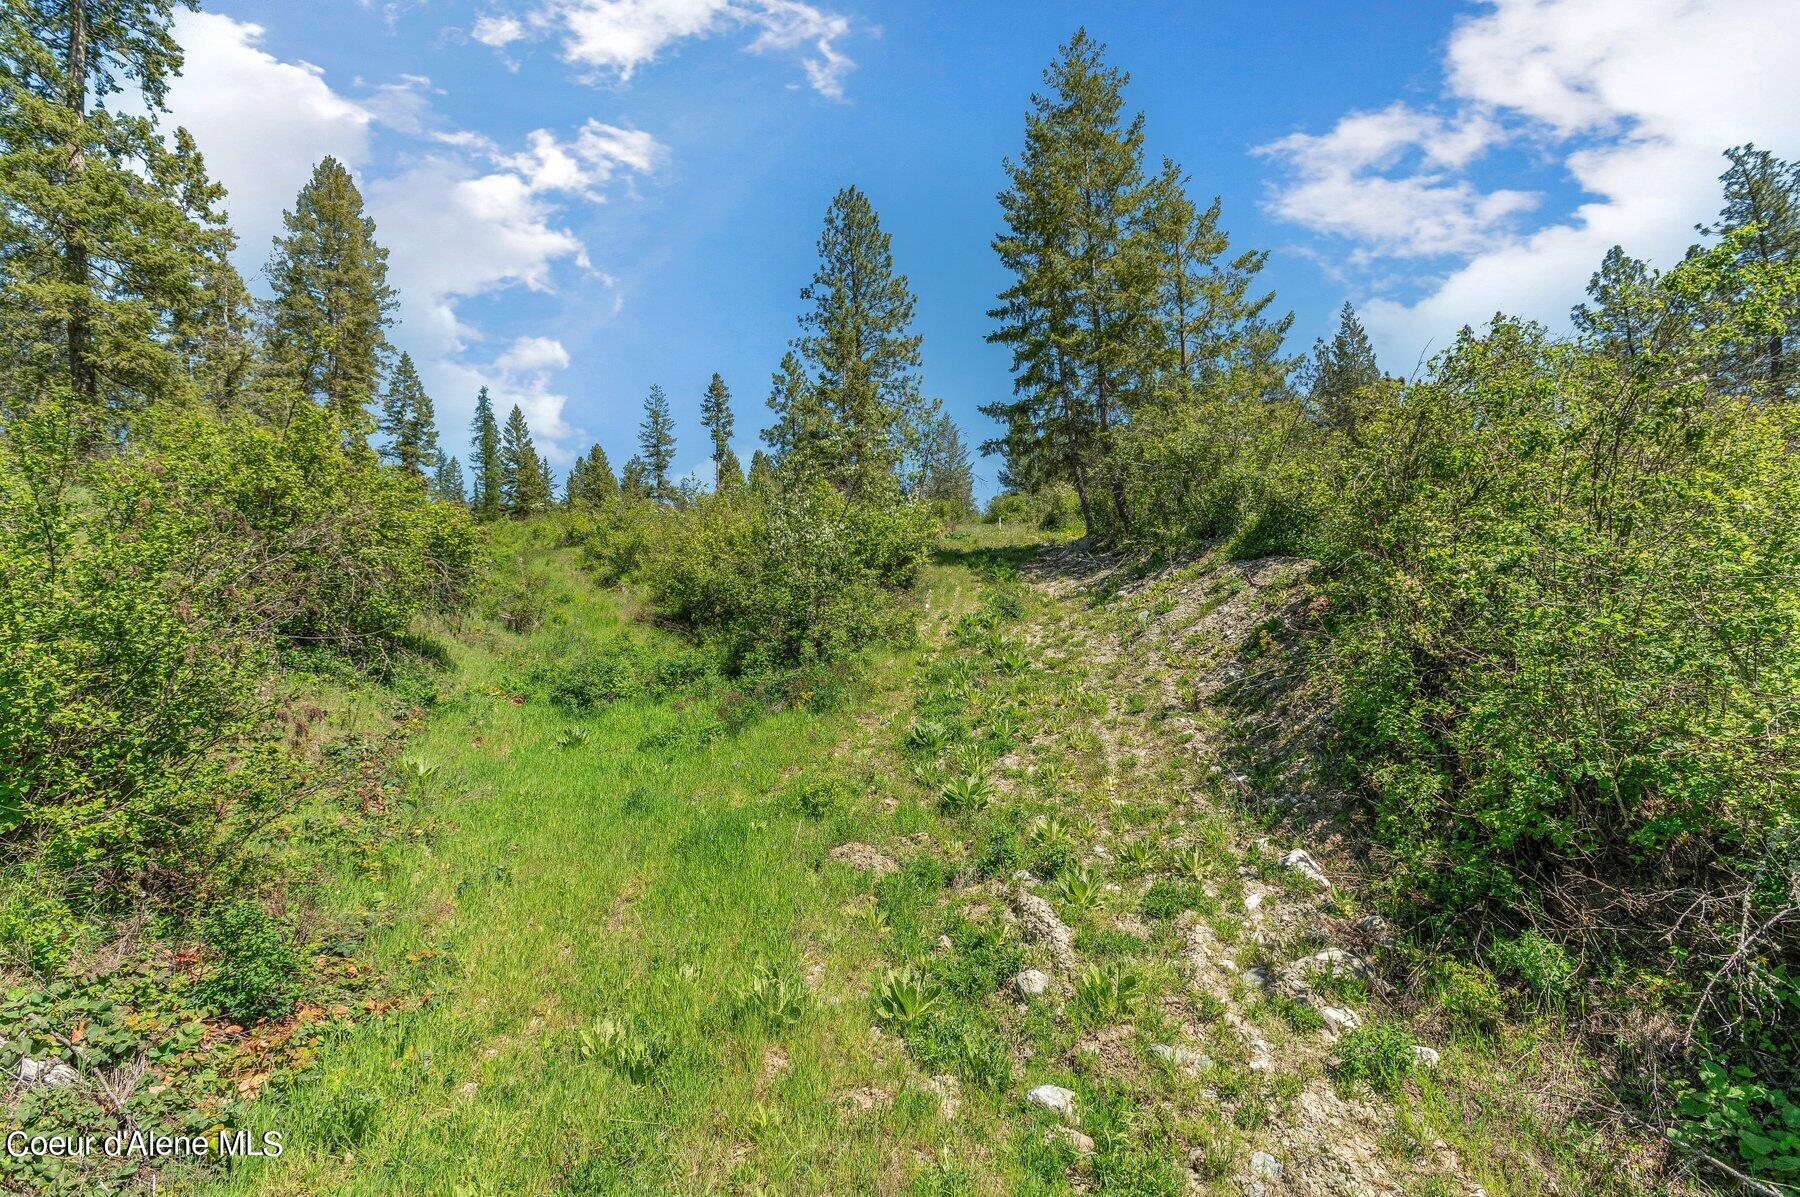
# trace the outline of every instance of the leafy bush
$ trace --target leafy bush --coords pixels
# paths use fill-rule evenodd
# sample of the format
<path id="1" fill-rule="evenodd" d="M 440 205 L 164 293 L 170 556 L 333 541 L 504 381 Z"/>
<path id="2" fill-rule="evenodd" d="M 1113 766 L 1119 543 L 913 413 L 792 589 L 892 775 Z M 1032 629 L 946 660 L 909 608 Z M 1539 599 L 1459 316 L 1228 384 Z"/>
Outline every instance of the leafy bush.
<path id="1" fill-rule="evenodd" d="M 622 657 L 612 654 L 588 654 L 565 666 L 551 666 L 548 671 L 546 697 L 552 704 L 572 714 L 584 714 L 631 696 L 638 688 L 638 681 L 631 665 Z"/>
<path id="2" fill-rule="evenodd" d="M 1497 940 L 1488 948 L 1487 957 L 1495 970 L 1519 982 L 1541 1006 L 1557 1006 L 1568 1000 L 1577 965 L 1562 946 L 1533 930 L 1514 937 Z"/>
<path id="3" fill-rule="evenodd" d="M 56 412 L 48 408 L 12 421 L 0 441 L 0 761 L 0 842 L 43 865 L 44 895 L 81 912 L 143 891 L 159 896 L 249 847 L 299 790 L 304 764 L 286 751 L 268 719 L 265 680 L 281 647 L 305 644 L 377 659 L 403 640 L 415 615 L 460 595 L 473 567 L 469 521 L 460 508 L 431 502 L 411 481 L 343 451 L 331 418 L 306 406 L 286 429 L 174 407 L 145 422 L 128 447 L 70 465 L 58 446 Z"/>
<path id="4" fill-rule="evenodd" d="M 1397 1022 L 1372 1022 L 1349 1031 L 1338 1042 L 1333 1070 L 1335 1078 L 1346 1087 L 1363 1086 L 1382 1094 L 1392 1094 L 1413 1071 L 1417 1062 L 1416 1041 L 1409 1029 Z"/>
<path id="5" fill-rule="evenodd" d="M 912 586 L 936 530 L 927 510 L 913 503 L 851 503 L 826 485 L 791 489 L 749 488 L 700 498 L 692 508 L 669 520 L 640 573 L 655 612 L 716 648 L 732 671 L 749 672 L 846 659 L 862 645 L 900 630 L 903 611 L 892 595 Z"/>
<path id="6" fill-rule="evenodd" d="M 300 964 L 283 926 L 255 902 L 243 901 L 211 914 L 200 922 L 198 931 L 211 959 L 201 980 L 193 989 L 193 997 L 203 1006 L 244 1024 L 285 1013 L 295 998 Z"/>
<path id="7" fill-rule="evenodd" d="M 732 1009 L 736 1018 L 760 1021 L 771 1026 L 785 1026 L 799 1021 L 805 1015 L 810 995 L 803 981 L 790 974 L 760 963 L 752 971 L 751 976 L 732 997 Z"/>
<path id="8" fill-rule="evenodd" d="M 1459 1032 L 1467 1035 L 1482 1036 L 1492 1034 L 1500 1024 L 1504 1011 L 1501 995 L 1492 978 L 1479 968 L 1453 960 L 1443 960 L 1435 964 L 1431 972 L 1429 984 L 1437 1004 L 1451 1024 Z"/>
<path id="9" fill-rule="evenodd" d="M 1742 1158 L 1753 1174 L 1778 1182 L 1793 1183 L 1800 1179 L 1800 1105 L 1789 1092 L 1760 1080 L 1747 1067 L 1732 1067 L 1711 1058 L 1701 1062 L 1697 1087 L 1690 1088 L 1676 1103 L 1680 1121 L 1676 1135 L 1681 1140 L 1715 1150 L 1723 1149 Z"/>

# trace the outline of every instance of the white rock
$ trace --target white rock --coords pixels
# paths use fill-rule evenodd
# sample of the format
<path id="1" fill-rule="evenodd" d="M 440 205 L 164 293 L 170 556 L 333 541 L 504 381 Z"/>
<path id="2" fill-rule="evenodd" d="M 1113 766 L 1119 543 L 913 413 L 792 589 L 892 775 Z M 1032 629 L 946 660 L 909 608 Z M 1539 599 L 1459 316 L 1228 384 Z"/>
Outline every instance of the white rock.
<path id="1" fill-rule="evenodd" d="M 1292 966 L 1302 973 L 1319 972 L 1332 975 L 1347 974 L 1366 980 L 1373 978 L 1373 970 L 1368 961 L 1358 955 L 1340 948 L 1329 948 L 1297 961 Z"/>
<path id="2" fill-rule="evenodd" d="M 45 1085 L 56 1087 L 67 1087 L 79 1084 L 81 1080 L 80 1074 L 66 1063 L 52 1059 L 41 1060 L 25 1057 L 20 1060 L 18 1075 L 19 1082 L 24 1086 Z"/>
<path id="3" fill-rule="evenodd" d="M 1259 892 L 1246 894 L 1243 900 L 1243 905 L 1246 912 L 1255 912 L 1260 908 L 1266 898 L 1264 894 Z"/>
<path id="4" fill-rule="evenodd" d="M 1280 1179 L 1283 1173 L 1283 1166 L 1277 1158 L 1266 1152 L 1259 1151 L 1251 1153 L 1250 1162 L 1251 1171 L 1257 1175 L 1271 1180 Z"/>
<path id="5" fill-rule="evenodd" d="M 1211 1058 L 1180 1046 L 1158 1043 L 1151 1046 L 1151 1053 L 1177 1067 L 1195 1066 L 1201 1068 L 1211 1067 L 1212 1062 Z"/>
<path id="6" fill-rule="evenodd" d="M 1038 969 L 1025 969 L 1018 973 L 1014 979 L 1015 985 L 1020 994 L 1028 997 L 1041 995 L 1047 992 L 1050 986 L 1050 977 Z"/>
<path id="7" fill-rule="evenodd" d="M 1430 1047 L 1422 1045 L 1415 1045 L 1413 1050 L 1416 1064 L 1428 1070 L 1435 1068 L 1439 1062 L 1440 1058 L 1438 1051 Z"/>
<path id="8" fill-rule="evenodd" d="M 1244 972 L 1243 977 L 1245 981 L 1258 989 L 1268 989 L 1272 979 L 1267 969 L 1262 966 L 1255 966 Z"/>
<path id="9" fill-rule="evenodd" d="M 1070 1119 L 1074 1118 L 1076 1107 L 1076 1096 L 1071 1090 L 1051 1084 L 1042 1084 L 1027 1092 L 1027 1100 L 1031 1103 L 1052 1110 Z"/>
<path id="10" fill-rule="evenodd" d="M 1084 1156 L 1092 1153 L 1095 1147 L 1094 1139 L 1069 1126 L 1056 1126 L 1047 1137 L 1048 1142 L 1060 1139 L 1066 1142 L 1079 1154 Z"/>
<path id="11" fill-rule="evenodd" d="M 1327 1031 L 1335 1037 L 1341 1035 L 1362 1025 L 1361 1017 L 1354 1010 L 1332 1006 L 1321 1007 L 1320 1013 L 1325 1023 Z"/>
<path id="12" fill-rule="evenodd" d="M 1297 872 L 1325 888 L 1331 888 L 1331 883 L 1322 869 L 1306 850 L 1297 848 L 1283 857 L 1281 863 L 1284 868 Z"/>

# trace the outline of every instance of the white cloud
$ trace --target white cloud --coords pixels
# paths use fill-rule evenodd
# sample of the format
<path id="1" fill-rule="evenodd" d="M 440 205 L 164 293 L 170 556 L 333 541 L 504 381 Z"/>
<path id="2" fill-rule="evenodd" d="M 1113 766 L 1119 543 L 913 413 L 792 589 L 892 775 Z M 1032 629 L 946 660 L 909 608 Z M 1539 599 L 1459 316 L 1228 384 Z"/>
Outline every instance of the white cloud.
<path id="1" fill-rule="evenodd" d="M 1365 304 L 1365 318 L 1380 347 L 1397 361 L 1410 361 L 1430 343 L 1441 348 L 1462 324 L 1481 324 L 1497 310 L 1559 323 L 1605 252 L 1615 242 L 1637 255 L 1668 264 L 1693 240 L 1693 226 L 1716 212 L 1723 148 L 1751 140 L 1791 154 L 1800 139 L 1800 8 L 1786 0 L 1487 0 L 1483 12 L 1458 24 L 1445 51 L 1445 118 L 1402 107 L 1348 116 L 1329 134 L 1292 136 L 1266 149 L 1294 166 L 1294 177 L 1270 201 L 1273 211 L 1315 230 L 1350 240 L 1355 259 L 1447 254 L 1456 259 L 1423 299 L 1409 302 L 1378 296 Z M 1461 173 L 1481 152 L 1505 140 L 1521 141 L 1558 159 L 1586 197 L 1576 208 L 1534 228 L 1519 228 L 1523 192 L 1481 191 Z M 1332 198 L 1346 199 L 1346 213 L 1333 210 Z"/>
<path id="2" fill-rule="evenodd" d="M 470 34 L 476 41 L 494 48 L 502 48 L 524 37 L 525 33 L 522 23 L 515 18 L 508 16 L 483 15 L 477 19 Z"/>
<path id="3" fill-rule="evenodd" d="M 571 360 L 567 351 L 560 342 L 552 338 L 537 336 L 520 336 L 494 363 L 501 369 L 514 372 L 525 372 L 568 368 Z"/>
<path id="4" fill-rule="evenodd" d="M 799 0 L 544 0 L 522 20 L 513 16 L 487 16 L 476 23 L 474 38 L 502 48 L 531 33 L 555 33 L 565 60 L 624 81 L 679 42 L 746 28 L 754 34 L 747 48 L 753 52 L 799 54 L 809 84 L 822 95 L 841 98 L 844 78 L 855 65 L 837 46 L 850 30 L 848 19 Z"/>
<path id="5" fill-rule="evenodd" d="M 213 176 L 228 186 L 227 208 L 239 234 L 243 258 L 250 268 L 260 266 L 280 225 L 280 217 L 319 160 L 330 153 L 353 168 L 368 162 L 374 111 L 333 91 L 315 65 L 280 61 L 261 48 L 264 27 L 220 15 L 177 8 L 174 20 L 175 35 L 186 52 L 186 70 L 172 82 L 168 103 L 176 119 L 193 133 Z"/>
<path id="6" fill-rule="evenodd" d="M 438 404 L 447 442 L 455 444 L 480 384 L 488 384 L 502 415 L 516 402 L 525 413 L 542 448 L 554 461 L 567 461 L 572 430 L 563 417 L 565 399 L 550 383 L 548 375 L 569 365 L 568 352 L 548 337 L 521 337 L 486 364 L 469 358 L 485 334 L 458 315 L 461 301 L 511 288 L 549 291 L 561 263 L 575 266 L 619 303 L 612 278 L 592 268 L 583 241 L 561 222 L 561 205 L 571 199 L 597 203 L 620 176 L 650 174 L 668 158 L 666 148 L 644 131 L 591 119 L 566 140 L 546 129 L 532 132 L 521 149 L 507 151 L 477 132 L 447 129 L 430 107 L 430 81 L 413 75 L 369 88 L 366 99 L 349 99 L 333 90 L 316 67 L 279 60 L 261 48 L 263 28 L 217 15 L 180 13 L 175 27 L 187 55 L 187 67 L 170 95 L 174 118 L 193 130 L 212 174 L 229 188 L 232 223 L 245 235 L 244 263 L 259 266 L 281 217 L 319 158 L 333 153 L 354 170 L 389 258 L 389 280 L 401 294 L 397 340 L 413 353 Z M 384 173 L 371 170 L 373 137 L 377 128 L 404 141 L 404 167 Z"/>
<path id="7" fill-rule="evenodd" d="M 1478 115 L 1455 123 L 1397 103 L 1383 110 L 1348 114 L 1327 135 L 1292 134 L 1258 151 L 1289 163 L 1297 178 L 1272 199 L 1270 206 L 1276 214 L 1320 232 L 1360 241 L 1365 255 L 1420 256 L 1467 253 L 1488 247 L 1499 237 L 1509 218 L 1536 206 L 1537 196 L 1517 190 L 1481 191 L 1451 173 L 1476 158 L 1501 137 L 1498 127 Z M 1387 172 L 1402 165 L 1411 170 L 1398 178 Z"/>

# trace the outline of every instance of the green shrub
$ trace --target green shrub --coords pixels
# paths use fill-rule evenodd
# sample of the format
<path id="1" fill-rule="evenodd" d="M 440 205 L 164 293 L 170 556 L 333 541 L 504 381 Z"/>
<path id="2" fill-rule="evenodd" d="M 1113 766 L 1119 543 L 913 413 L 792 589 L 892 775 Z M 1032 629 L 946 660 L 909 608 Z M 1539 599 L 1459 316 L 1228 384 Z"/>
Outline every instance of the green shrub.
<path id="1" fill-rule="evenodd" d="M 1482 969 L 1455 960 L 1443 960 L 1433 966 L 1429 980 L 1430 989 L 1437 1004 L 1453 1027 L 1460 1033 L 1478 1036 L 1490 1035 L 1498 1028 L 1504 1013 L 1502 998 L 1494 980 Z"/>
<path id="2" fill-rule="evenodd" d="M 1349 1031 L 1338 1041 L 1333 1068 L 1334 1079 L 1346 1087 L 1366 1087 L 1378 1093 L 1392 1094 L 1416 1067 L 1416 1040 L 1409 1029 L 1397 1022 L 1372 1022 Z"/>
<path id="3" fill-rule="evenodd" d="M 300 964 L 284 927 L 256 902 L 243 901 L 206 916 L 197 927 L 210 959 L 202 978 L 192 991 L 194 999 L 206 1008 L 244 1024 L 286 1013 L 297 993 Z"/>
<path id="4" fill-rule="evenodd" d="M 565 666 L 549 666 L 544 697 L 554 705 L 572 714 L 585 714 L 630 696 L 638 690 L 639 684 L 633 669 L 624 658 L 612 654 L 588 654 Z"/>
<path id="5" fill-rule="evenodd" d="M 1685 1091 L 1676 1105 L 1680 1120 L 1675 1134 L 1678 1139 L 1712 1151 L 1737 1155 L 1755 1176 L 1789 1184 L 1800 1181 L 1800 1103 L 1792 1093 L 1758 1078 L 1751 1069 L 1705 1058 L 1699 1067 L 1698 1085 Z"/>
<path id="6" fill-rule="evenodd" d="M 1577 967 L 1575 962 L 1560 945 L 1532 929 L 1514 937 L 1495 941 L 1487 950 L 1487 959 L 1497 971 L 1520 984 L 1541 1006 L 1561 1006 L 1569 998 Z"/>
<path id="7" fill-rule="evenodd" d="M 752 488 L 701 497 L 692 508 L 669 520 L 639 574 L 658 615 L 688 630 L 717 650 L 731 671 L 751 672 L 846 659 L 863 645 L 900 631 L 906 614 L 894 594 L 912 586 L 936 531 L 928 510 L 906 502 L 852 503 L 826 485 L 788 489 Z"/>

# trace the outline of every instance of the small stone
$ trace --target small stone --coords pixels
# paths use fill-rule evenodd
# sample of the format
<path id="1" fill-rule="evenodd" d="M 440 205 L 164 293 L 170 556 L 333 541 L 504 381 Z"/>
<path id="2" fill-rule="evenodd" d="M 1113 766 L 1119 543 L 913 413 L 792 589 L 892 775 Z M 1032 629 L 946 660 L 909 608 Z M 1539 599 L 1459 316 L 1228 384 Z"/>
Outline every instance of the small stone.
<path id="1" fill-rule="evenodd" d="M 1015 986 L 1021 995 L 1028 997 L 1039 996 L 1047 992 L 1050 986 L 1050 977 L 1038 969 L 1024 969 L 1013 978 Z"/>
<path id="2" fill-rule="evenodd" d="M 1296 848 L 1283 857 L 1281 863 L 1284 868 L 1297 872 L 1325 888 L 1331 888 L 1331 883 L 1322 869 L 1305 849 Z"/>
<path id="3" fill-rule="evenodd" d="M 1438 1051 L 1430 1047 L 1422 1045 L 1415 1045 L 1413 1049 L 1416 1065 L 1429 1070 L 1435 1068 L 1441 1059 Z"/>
<path id="4" fill-rule="evenodd" d="M 45 1085 L 53 1087 L 70 1087 L 80 1083 L 81 1077 L 77 1071 L 64 1062 L 52 1059 L 40 1060 L 24 1056 L 19 1063 L 18 1079 L 23 1086 Z"/>
<path id="5" fill-rule="evenodd" d="M 1246 912 L 1255 912 L 1260 908 L 1266 898 L 1264 894 L 1259 892 L 1246 894 L 1243 900 L 1243 905 Z"/>
<path id="6" fill-rule="evenodd" d="M 1210 1057 L 1191 1051 L 1187 1048 L 1176 1045 L 1158 1043 L 1151 1046 L 1151 1052 L 1158 1057 L 1179 1068 L 1193 1067 L 1206 1068 L 1212 1065 Z"/>
<path id="7" fill-rule="evenodd" d="M 1018 884 L 1027 886 L 1037 884 L 1038 880 L 1029 870 L 1021 869 L 1016 871 L 1011 877 L 1012 881 Z"/>
<path id="8" fill-rule="evenodd" d="M 466 1099 L 472 1098 L 477 1094 L 479 1087 L 478 1083 L 473 1081 L 469 1081 L 460 1086 L 458 1090 L 459 1095 Z"/>
<path id="9" fill-rule="evenodd" d="M 1320 1013 L 1328 1032 L 1334 1037 L 1339 1036 L 1362 1025 L 1361 1017 L 1350 1009 L 1332 1006 L 1321 1007 Z"/>
<path id="10" fill-rule="evenodd" d="M 1051 1084 L 1044 1084 L 1031 1089 L 1027 1095 L 1027 1100 L 1031 1103 L 1054 1111 L 1069 1119 L 1073 1119 L 1076 1109 L 1076 1096 L 1071 1090 Z"/>
<path id="11" fill-rule="evenodd" d="M 1360 956 L 1340 948 L 1329 948 L 1296 961 L 1293 967 L 1303 973 L 1317 972 L 1335 976 L 1347 974 L 1362 980 L 1370 980 L 1373 976 L 1373 970 L 1369 962 Z"/>
<path id="12" fill-rule="evenodd" d="M 934 944 L 935 950 L 939 953 L 945 953 L 949 952 L 953 949 L 954 945 L 950 936 L 946 934 L 941 934 L 936 940 Z"/>
<path id="13" fill-rule="evenodd" d="M 951 1075 L 943 1074 L 932 1076 L 928 1083 L 929 1088 L 939 1097 L 941 1117 L 946 1121 L 955 1121 L 959 1115 L 961 1107 L 960 1094 L 960 1083 L 957 1077 Z"/>
<path id="14" fill-rule="evenodd" d="M 1068 1143 L 1079 1155 L 1088 1155 L 1093 1152 L 1095 1145 L 1092 1138 L 1072 1127 L 1066 1126 L 1058 1126 L 1051 1129 L 1046 1138 L 1047 1143 L 1059 1140 Z"/>
<path id="15" fill-rule="evenodd" d="M 1271 1180 L 1280 1179 L 1283 1173 L 1283 1166 L 1277 1158 L 1266 1152 L 1258 1151 L 1253 1153 L 1250 1158 L 1250 1167 L 1252 1172 L 1261 1177 Z"/>
<path id="16" fill-rule="evenodd" d="M 1243 973 L 1244 980 L 1249 984 L 1258 989 L 1266 989 L 1270 986 L 1272 978 L 1268 970 L 1262 966 L 1254 966 Z"/>

